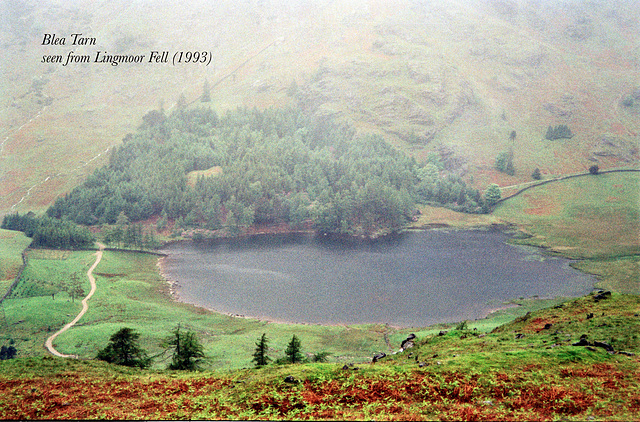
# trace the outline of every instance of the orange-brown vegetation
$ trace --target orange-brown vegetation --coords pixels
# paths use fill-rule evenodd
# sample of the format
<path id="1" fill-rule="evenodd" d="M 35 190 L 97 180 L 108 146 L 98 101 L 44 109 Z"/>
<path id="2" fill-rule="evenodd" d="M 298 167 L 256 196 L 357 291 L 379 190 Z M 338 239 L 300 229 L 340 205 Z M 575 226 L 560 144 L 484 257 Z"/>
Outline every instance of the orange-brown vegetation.
<path id="1" fill-rule="evenodd" d="M 437 374 L 413 371 L 399 377 L 359 375 L 354 376 L 338 375 L 333 380 L 317 381 L 306 380 L 298 385 L 279 383 L 258 385 L 245 402 L 231 401 L 227 397 L 244 389 L 229 379 L 206 376 L 199 378 L 146 380 L 141 376 L 128 379 L 108 379 L 68 372 L 53 376 L 1 381 L 0 392 L 4 398 L 11 397 L 11 405 L 6 404 L 0 412 L 2 419 L 174 419 L 180 416 L 189 418 L 204 413 L 214 418 L 250 412 L 258 419 L 359 419 L 373 417 L 383 419 L 421 420 L 434 418 L 444 420 L 483 420 L 510 419 L 549 420 L 561 417 L 591 414 L 605 418 L 613 414 L 609 408 L 595 406 L 600 400 L 623 399 L 631 374 L 625 374 L 609 364 L 595 364 L 561 369 L 546 384 L 533 380 L 524 369 L 521 373 L 469 374 L 448 371 Z M 628 410 L 637 412 L 640 407 L 640 396 L 632 393 L 626 401 Z"/>
<path id="2" fill-rule="evenodd" d="M 200 396 L 229 385 L 230 381 L 211 378 L 203 378 L 195 380 L 161 380 L 149 382 L 141 380 L 108 380 L 86 377 L 76 373 L 62 373 L 53 378 L 40 378 L 20 380 L 4 380 L 0 385 L 0 393 L 4 396 L 12 396 L 17 406 L 10 408 L 6 407 L 1 413 L 1 419 L 93 419 L 97 418 L 114 419 L 131 419 L 135 413 L 135 418 L 165 418 L 179 409 L 175 400 L 186 395 Z M 183 400 L 183 406 L 192 407 L 193 403 L 188 404 Z"/>

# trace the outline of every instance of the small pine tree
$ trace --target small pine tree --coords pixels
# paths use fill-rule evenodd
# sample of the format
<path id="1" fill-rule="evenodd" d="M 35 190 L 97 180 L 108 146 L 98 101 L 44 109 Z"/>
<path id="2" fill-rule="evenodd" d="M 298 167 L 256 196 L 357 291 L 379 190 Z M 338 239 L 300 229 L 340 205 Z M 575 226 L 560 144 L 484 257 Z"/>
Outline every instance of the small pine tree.
<path id="1" fill-rule="evenodd" d="M 573 137 L 574 136 L 570 129 L 567 125 L 559 125 L 556 129 L 556 137 L 559 139 L 566 138 L 564 139 L 569 139 Z"/>
<path id="2" fill-rule="evenodd" d="M 266 366 L 271 360 L 267 355 L 269 348 L 268 343 L 268 339 L 265 333 L 263 333 L 260 339 L 256 344 L 256 349 L 253 355 L 254 359 L 253 360 L 256 364 L 257 367 Z"/>
<path id="3" fill-rule="evenodd" d="M 124 327 L 110 337 L 109 344 L 103 349 L 98 352 L 97 359 L 124 366 L 146 368 L 151 364 L 151 360 L 143 349 L 138 346 L 138 340 L 141 335 L 131 328 Z"/>
<path id="4" fill-rule="evenodd" d="M 77 298 L 84 296 L 85 294 L 82 284 L 81 276 L 77 273 L 73 273 L 71 276 L 71 281 L 69 285 L 65 286 L 65 289 L 69 295 L 72 299 L 72 303 Z"/>
<path id="5" fill-rule="evenodd" d="M 183 333 L 180 330 L 180 325 L 174 332 L 173 337 L 168 341 L 168 345 L 174 348 L 173 359 L 168 369 L 177 370 L 194 370 L 198 369 L 199 362 L 204 358 L 204 348 L 197 339 L 196 334 L 190 331 Z"/>
<path id="6" fill-rule="evenodd" d="M 156 228 L 159 232 L 165 230 L 167 226 L 168 222 L 168 218 L 166 210 L 163 207 L 160 218 L 157 222 L 156 224 Z"/>
<path id="7" fill-rule="evenodd" d="M 457 325 L 455 328 L 456 331 L 464 331 L 469 329 L 468 326 L 468 321 L 465 320 L 457 324 Z"/>
<path id="8" fill-rule="evenodd" d="M 315 362 L 324 363 L 328 361 L 328 357 L 332 354 L 330 352 L 322 351 L 321 352 L 315 353 L 312 358 L 313 362 Z"/>
<path id="9" fill-rule="evenodd" d="M 301 341 L 294 334 L 286 349 L 285 353 L 289 362 L 293 364 L 303 361 L 303 356 L 301 352 Z"/>
<path id="10" fill-rule="evenodd" d="M 535 168 L 531 176 L 534 180 L 540 180 L 542 176 L 541 177 L 541 173 L 539 169 L 540 168 Z"/>
<path id="11" fill-rule="evenodd" d="M 555 137 L 554 128 L 553 130 L 552 126 L 549 126 L 545 135 L 545 138 L 548 140 L 552 140 L 556 139 Z"/>
<path id="12" fill-rule="evenodd" d="M 0 360 L 7 360 L 15 358 L 17 354 L 17 349 L 12 345 L 8 346 L 8 347 L 3 345 L 0 349 Z"/>
<path id="13" fill-rule="evenodd" d="M 589 170 L 590 174 L 595 175 L 597 175 L 599 172 L 599 166 L 596 164 L 591 166 L 590 165 Z"/>

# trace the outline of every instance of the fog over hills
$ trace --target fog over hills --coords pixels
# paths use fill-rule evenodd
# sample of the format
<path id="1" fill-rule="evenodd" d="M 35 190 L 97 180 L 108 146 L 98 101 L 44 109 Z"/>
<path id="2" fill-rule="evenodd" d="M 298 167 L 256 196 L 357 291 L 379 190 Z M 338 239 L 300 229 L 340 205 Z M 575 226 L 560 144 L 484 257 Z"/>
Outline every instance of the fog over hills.
<path id="1" fill-rule="evenodd" d="M 68 192 L 97 167 L 106 163 L 109 150 L 138 126 L 144 113 L 162 106 L 169 111 L 182 94 L 188 102 L 199 103 L 205 81 L 211 89 L 209 106 L 219 112 L 239 106 L 264 107 L 296 104 L 313 113 L 336 117 L 363 132 L 381 133 L 391 143 L 422 161 L 430 151 L 447 151 L 455 171 L 470 177 L 479 189 L 494 181 L 502 186 L 527 181 L 536 166 L 546 175 L 582 171 L 595 162 L 603 169 L 639 163 L 640 125 L 640 8 L 634 0 L 599 1 L 485 0 L 459 1 L 270 0 L 230 1 L 49 1 L 9 0 L 0 4 L 1 83 L 0 126 L 0 213 L 45 209 L 55 198 Z M 496 153 L 513 146 L 516 174 L 512 176 L 494 170 Z M 179 52 L 205 52 L 211 56 L 211 63 L 170 63 Z M 543 138 L 548 127 L 564 124 L 576 135 L 570 139 L 551 141 Z M 142 63 L 95 62 L 97 55 L 146 55 Z M 169 63 L 148 63 L 152 51 L 169 52 Z M 46 33 L 65 38 L 65 45 L 42 45 Z M 64 63 L 70 53 L 90 56 L 90 63 Z M 95 40 L 95 44 L 72 45 L 72 33 Z M 44 56 L 62 55 L 63 63 L 47 63 Z"/>

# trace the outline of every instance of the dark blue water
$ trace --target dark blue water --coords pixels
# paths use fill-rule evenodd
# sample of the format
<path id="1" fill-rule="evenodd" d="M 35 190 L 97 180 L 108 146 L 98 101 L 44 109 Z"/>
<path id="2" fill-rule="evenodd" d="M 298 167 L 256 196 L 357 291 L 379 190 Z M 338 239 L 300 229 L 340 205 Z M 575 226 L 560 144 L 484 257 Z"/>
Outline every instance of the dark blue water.
<path id="1" fill-rule="evenodd" d="M 177 293 L 181 300 L 221 312 L 278 321 L 331 324 L 387 323 L 397 326 L 418 326 L 480 318 L 510 299 L 528 297 L 580 296 L 592 290 L 596 278 L 570 268 L 568 260 L 542 255 L 538 249 L 507 244 L 508 235 L 500 232 L 480 231 L 445 231 L 429 230 L 412 232 L 380 240 L 359 242 L 314 237 L 309 235 L 269 235 L 221 241 L 176 243 L 167 247 L 163 267 L 167 278 L 178 282 Z"/>

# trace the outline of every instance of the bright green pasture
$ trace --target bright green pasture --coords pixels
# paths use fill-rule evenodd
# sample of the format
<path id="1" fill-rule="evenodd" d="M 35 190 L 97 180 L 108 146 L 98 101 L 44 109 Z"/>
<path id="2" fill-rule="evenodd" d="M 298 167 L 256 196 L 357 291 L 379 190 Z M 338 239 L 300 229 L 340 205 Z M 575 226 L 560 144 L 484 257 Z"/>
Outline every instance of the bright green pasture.
<path id="1" fill-rule="evenodd" d="M 13 293 L 2 304 L 2 314 L 0 314 L 0 343 L 4 344 L 13 339 L 20 355 L 35 355 L 44 353 L 44 343 L 47 337 L 72 320 L 81 310 L 80 298 L 72 298 L 60 289 L 70 282 L 71 274 L 78 273 L 84 293 L 88 293 L 90 288 L 86 272 L 95 259 L 94 252 L 88 251 L 77 252 L 45 250 L 31 250 L 28 263 Z"/>
<path id="2" fill-rule="evenodd" d="M 613 257 L 640 254 L 640 173 L 613 173 L 581 177 L 552 183 L 531 189 L 500 204 L 494 212 L 497 217 L 517 224 L 534 236 L 524 242 L 534 245 L 545 247 L 569 257 L 584 258 L 596 258 Z"/>
<path id="3" fill-rule="evenodd" d="M 286 345 L 294 334 L 301 338 L 303 351 L 309 355 L 323 351 L 331 353 L 330 361 L 347 363 L 368 361 L 374 353 L 382 351 L 389 353 L 399 349 L 401 341 L 411 332 L 421 335 L 436 333 L 449 326 L 402 329 L 382 325 L 332 326 L 274 323 L 225 315 L 175 301 L 170 294 L 169 285 L 159 274 L 157 267 L 158 257 L 151 254 L 105 251 L 102 260 L 94 272 L 97 282 L 97 291 L 89 302 L 89 310 L 75 326 L 58 337 L 54 343 L 57 350 L 66 354 L 75 354 L 83 358 L 93 358 L 107 343 L 110 336 L 125 325 L 141 332 L 141 345 L 152 355 L 158 355 L 156 365 L 163 368 L 168 362 L 169 356 L 163 354 L 162 343 L 179 324 L 183 329 L 195 331 L 204 345 L 207 357 L 206 368 L 235 368 L 250 367 L 255 343 L 264 332 L 270 340 L 270 356 L 274 359 L 284 356 Z M 20 293 L 29 291 L 28 282 L 20 283 L 14 296 L 3 305 L 8 323 L 3 325 L 2 334 L 4 339 L 16 338 L 18 351 L 23 357 L 44 354 L 43 344 L 46 338 L 74 317 L 81 310 L 79 301 L 72 302 L 66 294 L 60 293 L 29 297 Z M 57 280 L 76 272 L 82 272 L 85 281 L 86 271 L 95 260 L 95 252 L 33 251 L 23 279 L 35 285 L 46 278 Z M 527 305 L 495 313 L 495 320 L 471 321 L 470 326 L 486 331 L 527 311 Z M 90 288 L 86 281 L 85 291 Z"/>
<path id="4" fill-rule="evenodd" d="M 576 262 L 573 266 L 582 271 L 596 275 L 600 281 L 597 285 L 598 287 L 623 293 L 640 295 L 640 256 L 633 256 L 607 259 L 597 260 L 587 260 Z"/>
<path id="5" fill-rule="evenodd" d="M 20 298 L 46 296 L 54 295 L 53 301 L 59 293 L 64 294 L 65 288 L 69 287 L 73 275 L 80 282 L 85 294 L 91 290 L 86 274 L 88 269 L 95 260 L 94 253 L 83 251 L 76 252 L 52 250 L 40 250 L 36 249 L 28 252 L 29 263 L 25 268 L 17 285 L 11 294 L 11 298 Z M 85 295 L 79 295 L 81 300 Z"/>

